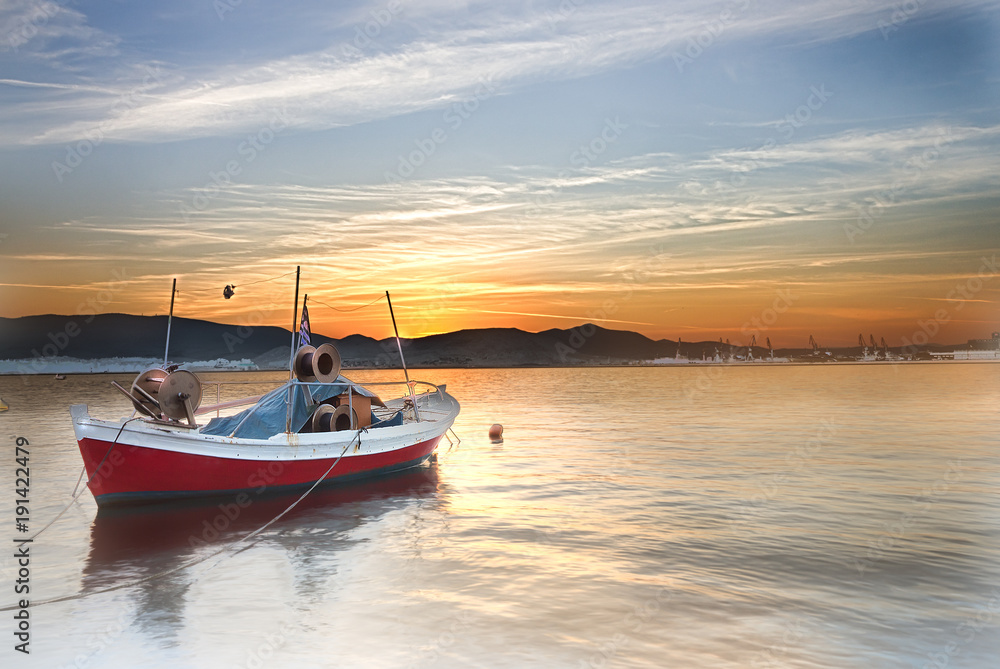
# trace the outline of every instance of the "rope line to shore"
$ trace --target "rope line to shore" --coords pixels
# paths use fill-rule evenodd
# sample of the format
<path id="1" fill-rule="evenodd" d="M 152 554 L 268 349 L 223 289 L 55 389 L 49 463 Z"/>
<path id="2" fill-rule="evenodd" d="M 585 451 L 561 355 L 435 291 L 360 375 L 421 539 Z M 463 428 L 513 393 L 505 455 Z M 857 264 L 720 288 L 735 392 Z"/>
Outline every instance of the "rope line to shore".
<path id="1" fill-rule="evenodd" d="M 84 487 L 77 492 L 84 472 L 86 468 L 85 465 L 74 488 L 74 493 L 71 499 L 62 510 L 43 527 L 26 541 L 32 542 L 41 534 L 55 523 L 77 500 L 88 488 L 89 484 L 97 474 L 100 468 L 104 463 L 119 439 L 125 426 L 131 421 L 139 419 L 141 417 L 136 417 L 125 421 L 122 425 L 111 445 L 92 475 L 88 478 Z"/>
<path id="2" fill-rule="evenodd" d="M 359 445 L 362 432 L 360 429 L 354 438 L 346 445 L 341 453 L 322 476 L 294 502 L 261 527 L 207 555 L 193 559 L 169 569 L 144 577 L 98 590 L 83 592 L 31 603 L 31 608 L 54 603 L 81 599 L 92 596 L 135 586 L 180 571 L 211 559 L 258 535 L 290 511 L 315 489 L 332 471 L 341 460 L 352 445 L 357 441 Z M 19 610 L 19 605 L 11 605 L 0 608 L 0 612 Z M 55 518 L 49 524 L 55 522 Z"/>

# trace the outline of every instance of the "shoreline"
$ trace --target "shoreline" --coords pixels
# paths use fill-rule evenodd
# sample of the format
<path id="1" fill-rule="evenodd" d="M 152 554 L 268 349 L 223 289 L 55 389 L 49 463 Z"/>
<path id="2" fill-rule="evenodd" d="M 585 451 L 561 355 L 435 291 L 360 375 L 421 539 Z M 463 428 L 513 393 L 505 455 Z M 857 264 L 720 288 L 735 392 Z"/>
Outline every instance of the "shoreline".
<path id="1" fill-rule="evenodd" d="M 811 361 L 803 360 L 772 362 L 763 360 L 726 362 L 691 360 L 668 363 L 620 363 L 598 364 L 587 363 L 555 365 L 407 365 L 408 370 L 481 369 L 541 369 L 654 368 L 747 367 L 760 368 L 818 366 L 885 366 L 923 364 L 1000 364 L 1000 358 L 990 359 L 941 359 L 864 361 L 858 360 L 823 360 Z M 52 363 L 52 368 L 41 371 L 26 371 L 22 369 L 4 369 L 5 363 L 25 364 L 25 361 L 12 361 L 0 360 L 0 377 L 15 377 L 26 376 L 39 377 L 60 375 L 65 376 L 136 374 L 160 364 L 155 362 L 148 365 L 116 369 L 95 369 L 85 370 L 60 368 L 57 363 Z M 201 374 L 214 373 L 273 373 L 288 372 L 283 368 L 247 368 L 190 366 L 192 363 L 177 363 L 180 368 Z M 402 371 L 402 367 L 351 366 L 342 368 L 342 372 L 371 371 Z"/>

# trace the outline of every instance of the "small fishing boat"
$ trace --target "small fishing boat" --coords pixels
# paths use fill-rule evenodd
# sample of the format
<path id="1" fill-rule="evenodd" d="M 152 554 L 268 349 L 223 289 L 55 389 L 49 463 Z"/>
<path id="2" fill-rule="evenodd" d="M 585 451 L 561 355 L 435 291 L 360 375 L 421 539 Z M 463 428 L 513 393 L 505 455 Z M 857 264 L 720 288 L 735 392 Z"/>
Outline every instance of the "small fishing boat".
<path id="1" fill-rule="evenodd" d="M 351 481 L 419 466 L 428 461 L 459 413 L 460 405 L 442 386 L 410 380 L 403 363 L 406 380 L 396 383 L 402 391 L 400 398 L 383 401 L 374 390 L 389 383 L 360 385 L 340 375 L 341 357 L 332 344 L 295 346 L 293 333 L 292 379 L 265 395 L 201 408 L 203 382 L 192 372 L 167 366 L 146 370 L 137 377 L 130 388 L 111 383 L 133 403 L 134 415 L 116 421 L 93 418 L 85 404 L 72 405 L 70 414 L 88 477 L 88 485 L 99 506 L 206 496 L 235 495 L 237 504 L 249 503 L 256 495 L 311 487 L 319 483 Z M 250 407 L 232 415 L 221 415 L 222 410 L 233 408 L 246 403 Z M 209 412 L 221 413 L 205 424 L 199 423 L 199 416 Z"/>
<path id="2" fill-rule="evenodd" d="M 9 406 L 1 397 L 0 400 L 0 412 L 4 412 L 8 410 L 9 410 Z"/>

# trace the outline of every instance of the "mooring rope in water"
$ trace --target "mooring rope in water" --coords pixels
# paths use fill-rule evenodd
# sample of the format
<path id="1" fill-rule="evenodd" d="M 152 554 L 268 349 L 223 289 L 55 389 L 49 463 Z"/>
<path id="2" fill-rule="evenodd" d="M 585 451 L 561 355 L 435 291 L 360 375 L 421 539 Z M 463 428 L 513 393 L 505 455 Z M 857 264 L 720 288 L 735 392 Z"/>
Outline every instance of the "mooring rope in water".
<path id="1" fill-rule="evenodd" d="M 84 473 L 85 473 L 86 468 L 85 464 L 81 469 L 81 472 L 75 485 L 72 494 L 71 492 L 71 497 L 75 497 Z"/>
<path id="2" fill-rule="evenodd" d="M 449 445 L 448 452 L 450 453 L 453 449 L 461 444 L 461 440 L 459 436 L 454 431 L 450 426 L 445 432 L 445 437 L 449 440 Z M 449 431 L 454 436 L 456 441 L 453 443 L 451 439 L 448 435 Z"/>
<path id="3" fill-rule="evenodd" d="M 214 552 L 202 557 L 196 558 L 175 567 L 154 574 L 117 585 L 93 591 L 79 593 L 31 603 L 32 608 L 48 604 L 80 599 L 94 595 L 101 594 L 138 585 L 177 572 L 206 561 L 258 535 L 286 514 L 306 497 L 324 480 L 341 460 L 348 450 L 356 441 L 360 444 L 361 433 L 366 430 L 358 430 L 356 436 L 346 445 L 341 453 L 322 476 L 294 502 L 276 516 L 259 528 Z M 17 604 L 0 608 L 0 612 L 16 610 L 20 608 Z"/>

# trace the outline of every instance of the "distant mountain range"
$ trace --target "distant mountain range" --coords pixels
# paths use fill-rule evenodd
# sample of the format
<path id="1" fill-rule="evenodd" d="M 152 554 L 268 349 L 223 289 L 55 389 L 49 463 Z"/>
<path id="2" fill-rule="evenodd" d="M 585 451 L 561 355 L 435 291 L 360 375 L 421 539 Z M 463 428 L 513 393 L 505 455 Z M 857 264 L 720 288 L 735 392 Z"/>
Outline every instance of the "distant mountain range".
<path id="1" fill-rule="evenodd" d="M 515 328 L 473 329 L 400 341 L 409 367 L 508 367 L 624 364 L 678 356 L 677 341 L 651 339 L 631 331 L 609 330 L 590 323 L 567 330 L 553 329 L 532 334 Z M 0 360 L 17 360 L 61 356 L 85 360 L 129 357 L 163 358 L 168 317 L 104 314 L 90 317 L 53 315 L 0 318 Z M 248 327 L 175 317 L 171 326 L 170 360 L 177 363 L 220 359 L 234 360 L 249 359 L 260 369 L 287 369 L 291 334 L 287 329 L 270 326 Z M 394 338 L 379 340 L 356 334 L 336 340 L 314 333 L 313 344 L 332 342 L 341 353 L 345 367 L 399 367 L 399 355 Z M 729 353 L 730 347 L 716 342 L 681 342 L 679 357 L 699 360 Z M 775 356 L 809 359 L 812 349 L 776 349 Z M 860 355 L 860 348 L 828 349 L 834 357 Z M 732 354 L 744 357 L 747 347 L 732 345 Z M 923 350 L 952 350 L 955 346 L 928 345 Z M 755 346 L 754 357 L 761 358 L 769 354 L 765 348 Z"/>

